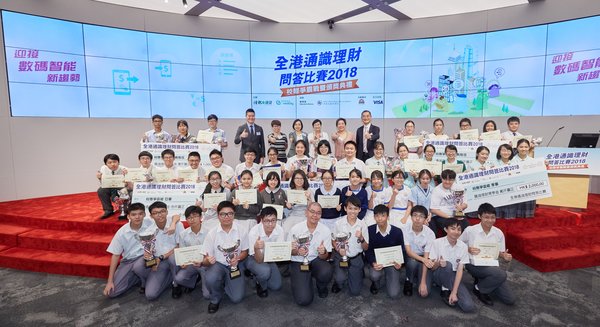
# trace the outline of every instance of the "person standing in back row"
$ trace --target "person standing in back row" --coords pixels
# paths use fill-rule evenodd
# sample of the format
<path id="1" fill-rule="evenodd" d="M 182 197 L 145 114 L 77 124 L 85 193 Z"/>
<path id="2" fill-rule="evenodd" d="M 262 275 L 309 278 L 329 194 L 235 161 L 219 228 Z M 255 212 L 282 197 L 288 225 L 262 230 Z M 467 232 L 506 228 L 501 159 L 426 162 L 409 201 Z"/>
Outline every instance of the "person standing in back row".
<path id="1" fill-rule="evenodd" d="M 379 139 L 380 135 L 380 129 L 376 126 L 371 123 L 372 117 L 371 112 L 365 109 L 361 114 L 361 119 L 364 125 L 357 129 L 356 135 L 356 139 L 357 147 L 356 157 L 364 162 L 366 160 L 374 155 L 374 146 L 375 142 Z"/>
<path id="2" fill-rule="evenodd" d="M 244 155 L 247 149 L 253 148 L 256 153 L 255 163 L 262 164 L 265 156 L 265 148 L 264 135 L 262 127 L 255 124 L 255 111 L 251 108 L 246 110 L 246 123 L 238 127 L 235 137 L 234 142 L 236 145 L 241 143 L 240 155 L 239 158 L 240 162 L 244 162 Z"/>

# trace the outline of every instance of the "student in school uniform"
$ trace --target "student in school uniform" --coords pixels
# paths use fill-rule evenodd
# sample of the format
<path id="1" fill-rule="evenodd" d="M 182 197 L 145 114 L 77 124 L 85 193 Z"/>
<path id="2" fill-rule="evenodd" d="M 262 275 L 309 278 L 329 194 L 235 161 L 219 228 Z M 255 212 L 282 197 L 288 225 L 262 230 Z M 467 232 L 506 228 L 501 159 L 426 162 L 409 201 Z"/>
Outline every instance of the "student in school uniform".
<path id="1" fill-rule="evenodd" d="M 202 199 L 199 205 L 200 205 L 203 211 L 203 216 L 202 220 L 203 228 L 208 232 L 219 224 L 219 222 L 216 209 L 217 209 L 217 204 L 211 207 L 206 206 L 204 200 L 205 194 L 218 193 L 225 193 L 225 201 L 231 201 L 231 191 L 227 188 L 223 186 L 222 181 L 221 174 L 217 170 L 212 171 L 208 174 L 207 181 L 208 182 L 202 195 Z"/>
<path id="2" fill-rule="evenodd" d="M 511 161 L 513 164 L 523 162 L 530 161 L 534 159 L 528 154 L 531 148 L 530 142 L 526 139 L 520 139 L 517 143 L 516 147 L 517 149 L 517 155 L 515 155 Z M 536 200 L 530 200 L 532 201 L 527 201 L 516 204 L 515 209 L 515 216 L 523 218 L 530 218 L 534 216 L 536 204 Z"/>
<path id="3" fill-rule="evenodd" d="M 339 221 L 342 209 L 341 194 L 340 189 L 334 186 L 333 181 L 334 177 L 332 172 L 329 170 L 323 172 L 321 177 L 323 184 L 322 186 L 315 190 L 314 201 L 318 203 L 321 196 L 339 196 L 339 200 L 338 205 L 334 208 L 323 208 L 320 222 L 324 224 L 331 230 L 333 230 L 337 220 Z"/>
<path id="4" fill-rule="evenodd" d="M 497 161 L 497 166 L 499 167 L 511 165 L 514 154 L 511 145 L 507 144 L 501 144 L 498 148 L 496 155 Z M 500 206 L 496 207 L 496 218 L 511 219 L 516 218 L 518 204 L 510 204 L 508 205 Z"/>
<path id="5" fill-rule="evenodd" d="M 289 194 L 288 197 L 287 208 L 290 209 L 288 216 L 284 220 L 282 226 L 287 235 L 291 228 L 300 222 L 305 221 L 306 217 L 306 208 L 313 202 L 314 196 L 311 189 L 309 189 L 309 183 L 308 178 L 304 171 L 299 169 L 292 172 L 289 184 L 289 190 L 296 190 L 303 191 L 306 198 L 306 204 L 300 203 L 291 203 Z"/>
<path id="6" fill-rule="evenodd" d="M 430 207 L 432 218 L 428 226 L 437 234 L 438 228 L 442 229 L 445 224 L 445 220 L 454 217 L 456 210 L 464 211 L 467 207 L 467 202 L 465 201 L 461 204 L 455 204 L 455 197 L 453 191 L 453 187 L 456 177 L 456 173 L 452 170 L 447 169 L 442 171 L 441 177 L 442 179 L 442 183 L 434 188 L 431 198 L 431 203 Z M 469 224 L 468 220 L 464 217 L 457 218 L 462 228 L 466 228 Z"/>
<path id="7" fill-rule="evenodd" d="M 508 262 L 512 261 L 512 256 L 505 247 L 505 238 L 503 232 L 494 226 L 496 219 L 496 209 L 490 203 L 482 203 L 478 209 L 478 215 L 480 223 L 469 227 L 463 232 L 460 238 L 468 247 L 468 251 L 470 255 L 478 255 L 481 250 L 476 246 L 481 243 L 486 243 L 497 244 L 499 252 L 499 257 Z M 465 266 L 467 270 L 475 279 L 473 292 L 482 303 L 489 306 L 493 305 L 493 301 L 490 295 L 496 296 L 504 303 L 510 305 L 514 304 L 516 300 L 515 295 L 508 284 L 506 272 L 498 266 L 478 266 L 473 263 Z"/>
<path id="8" fill-rule="evenodd" d="M 257 224 L 256 219 L 258 214 L 262 208 L 262 198 L 260 195 L 259 190 L 252 185 L 253 177 L 253 173 L 249 170 L 245 170 L 241 173 L 240 180 L 241 182 L 238 189 L 232 190 L 232 201 L 235 206 L 236 218 L 237 221 L 246 225 L 245 228 L 248 230 Z M 256 194 L 256 203 L 252 203 L 242 202 L 236 195 L 242 190 L 253 190 Z"/>
<path id="9" fill-rule="evenodd" d="M 368 201 L 368 207 L 364 218 L 363 219 L 368 227 L 369 226 L 375 224 L 374 215 L 374 207 L 380 204 L 386 204 L 389 200 L 391 192 L 384 187 L 383 174 L 380 170 L 375 170 L 371 173 L 370 180 L 370 186 L 366 187 Z"/>
<path id="10" fill-rule="evenodd" d="M 412 204 L 409 200 L 411 189 L 404 185 L 404 175 L 402 170 L 395 170 L 392 174 L 393 185 L 387 189 L 388 200 L 387 205 L 390 210 L 389 219 L 389 223 L 400 228 L 410 223 L 409 219 L 412 206 Z"/>
<path id="11" fill-rule="evenodd" d="M 99 181 L 102 181 L 103 176 L 114 175 L 125 175 L 127 172 L 127 168 L 120 165 L 120 157 L 116 154 L 108 154 L 103 157 L 104 165 L 97 170 L 96 176 Z M 114 188 L 98 188 L 97 193 L 104 212 L 100 219 L 105 219 L 110 217 L 114 214 L 112 200 L 120 189 L 127 185 L 123 183 L 122 187 Z"/>
<path id="12" fill-rule="evenodd" d="M 442 160 L 442 165 L 449 164 L 453 164 L 462 165 L 462 169 L 461 172 L 465 172 L 466 170 L 466 166 L 464 162 L 460 160 L 457 160 L 457 157 L 458 151 L 455 145 L 451 144 L 450 144 L 445 147 L 445 149 L 446 159 Z"/>
<path id="13" fill-rule="evenodd" d="M 345 203 L 347 198 L 353 195 L 359 198 L 361 205 L 361 210 L 358 216 L 358 218 L 362 220 L 365 217 L 368 206 L 368 197 L 367 192 L 362 185 L 363 177 L 362 172 L 356 168 L 351 170 L 349 175 L 350 179 L 349 180 L 350 184 L 342 188 L 341 193 L 341 203 Z M 342 211 L 341 216 L 346 214 L 342 207 Z"/>
<path id="14" fill-rule="evenodd" d="M 431 247 L 436 237 L 432 230 L 426 224 L 428 212 L 424 206 L 417 205 L 411 209 L 411 216 L 412 224 L 406 225 L 403 229 L 403 235 L 405 239 L 405 247 L 407 255 L 405 259 L 406 272 L 406 276 L 404 284 L 403 293 L 406 296 L 412 296 L 413 292 L 413 284 L 419 286 L 419 294 L 423 297 L 427 296 L 427 290 L 431 284 L 431 274 L 424 277 L 423 269 L 433 268 L 433 262 L 424 256 L 425 252 L 430 252 Z M 427 289 L 421 289 L 422 282 L 426 285 Z"/>

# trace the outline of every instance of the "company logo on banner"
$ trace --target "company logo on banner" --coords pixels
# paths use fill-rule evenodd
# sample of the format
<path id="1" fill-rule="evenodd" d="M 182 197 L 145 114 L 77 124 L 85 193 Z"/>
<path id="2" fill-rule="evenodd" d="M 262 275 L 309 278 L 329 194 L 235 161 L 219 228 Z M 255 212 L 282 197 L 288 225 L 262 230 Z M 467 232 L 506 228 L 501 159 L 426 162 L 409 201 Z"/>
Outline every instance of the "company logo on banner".
<path id="1" fill-rule="evenodd" d="M 550 173 L 559 173 L 579 175 L 592 175 L 596 176 L 600 175 L 600 149 L 596 148 L 560 148 L 556 147 L 544 148 L 537 147 L 535 150 L 535 157 L 545 159 L 547 163 L 547 168 Z"/>

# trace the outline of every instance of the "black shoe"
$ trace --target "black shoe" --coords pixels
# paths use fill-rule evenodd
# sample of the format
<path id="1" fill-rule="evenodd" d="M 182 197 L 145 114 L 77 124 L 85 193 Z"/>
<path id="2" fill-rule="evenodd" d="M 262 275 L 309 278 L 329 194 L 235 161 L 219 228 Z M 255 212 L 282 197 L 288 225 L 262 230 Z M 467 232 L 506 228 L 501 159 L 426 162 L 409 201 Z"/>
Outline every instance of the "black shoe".
<path id="1" fill-rule="evenodd" d="M 324 288 L 318 288 L 318 294 L 319 298 L 326 298 L 328 295 L 328 288 L 326 287 L 322 287 Z"/>
<path id="2" fill-rule="evenodd" d="M 248 269 L 245 269 L 244 272 L 245 277 L 250 278 L 254 277 L 253 276 L 252 272 Z"/>
<path id="3" fill-rule="evenodd" d="M 104 211 L 104 213 L 101 217 L 100 215 L 100 219 L 105 219 L 111 217 L 114 213 L 114 211 Z"/>
<path id="4" fill-rule="evenodd" d="M 332 293 L 335 294 L 339 293 L 341 290 L 341 289 L 337 283 L 335 282 L 333 282 L 331 290 Z"/>
<path id="5" fill-rule="evenodd" d="M 191 288 L 183 287 L 183 293 L 186 294 L 192 293 L 195 289 L 196 288 Z"/>
<path id="6" fill-rule="evenodd" d="M 451 307 L 453 307 L 457 304 L 453 303 L 450 303 L 449 298 L 451 293 L 450 290 L 442 290 L 440 294 L 442 298 L 442 301 L 447 305 Z"/>
<path id="7" fill-rule="evenodd" d="M 372 282 L 371 287 L 370 285 L 370 290 L 371 294 L 375 295 L 378 294 L 378 288 L 375 283 L 376 282 Z"/>
<path id="8" fill-rule="evenodd" d="M 256 283 L 256 290 L 257 294 L 260 298 L 264 298 L 268 296 L 268 290 L 261 287 L 259 283 Z"/>
<path id="9" fill-rule="evenodd" d="M 406 296 L 412 296 L 413 294 L 413 285 L 411 281 L 406 280 L 404 284 L 403 293 Z"/>
<path id="10" fill-rule="evenodd" d="M 219 303 L 215 304 L 211 303 L 209 303 L 208 308 L 208 313 L 211 314 L 216 313 L 218 311 L 219 307 Z"/>
<path id="11" fill-rule="evenodd" d="M 141 294 L 145 294 L 145 287 L 140 287 L 138 291 L 140 295 Z"/>
<path id="12" fill-rule="evenodd" d="M 180 286 L 172 286 L 172 297 L 173 299 L 177 299 L 181 297 L 183 292 L 182 287 Z"/>
<path id="13" fill-rule="evenodd" d="M 491 306 L 493 306 L 493 301 L 491 298 L 488 294 L 484 294 L 482 293 L 474 287 L 473 290 L 473 292 L 480 301 L 486 305 Z"/>

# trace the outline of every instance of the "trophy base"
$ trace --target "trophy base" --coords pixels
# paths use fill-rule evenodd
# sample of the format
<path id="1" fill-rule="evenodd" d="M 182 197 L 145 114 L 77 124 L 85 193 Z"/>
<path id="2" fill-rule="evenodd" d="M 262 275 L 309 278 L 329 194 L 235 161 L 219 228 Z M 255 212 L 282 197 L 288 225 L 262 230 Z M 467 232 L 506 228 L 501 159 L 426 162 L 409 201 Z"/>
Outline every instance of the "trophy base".
<path id="1" fill-rule="evenodd" d="M 460 211 L 456 211 L 458 212 L 455 212 L 453 216 L 456 218 L 464 218 L 465 216 L 464 212 Z"/>
<path id="2" fill-rule="evenodd" d="M 230 274 L 230 279 L 235 279 L 241 276 L 240 270 L 234 270 L 236 271 L 231 271 Z"/>
<path id="3" fill-rule="evenodd" d="M 347 261 L 340 261 L 339 263 L 339 267 L 344 268 L 348 268 L 349 266 L 349 262 Z"/>
<path id="4" fill-rule="evenodd" d="M 304 272 L 306 272 L 310 271 L 310 266 L 307 264 L 301 264 L 300 266 L 300 270 Z"/>
<path id="5" fill-rule="evenodd" d="M 156 258 L 152 258 L 154 259 L 144 259 L 145 261 L 145 266 L 146 268 L 150 268 L 157 265 L 157 261 Z"/>

